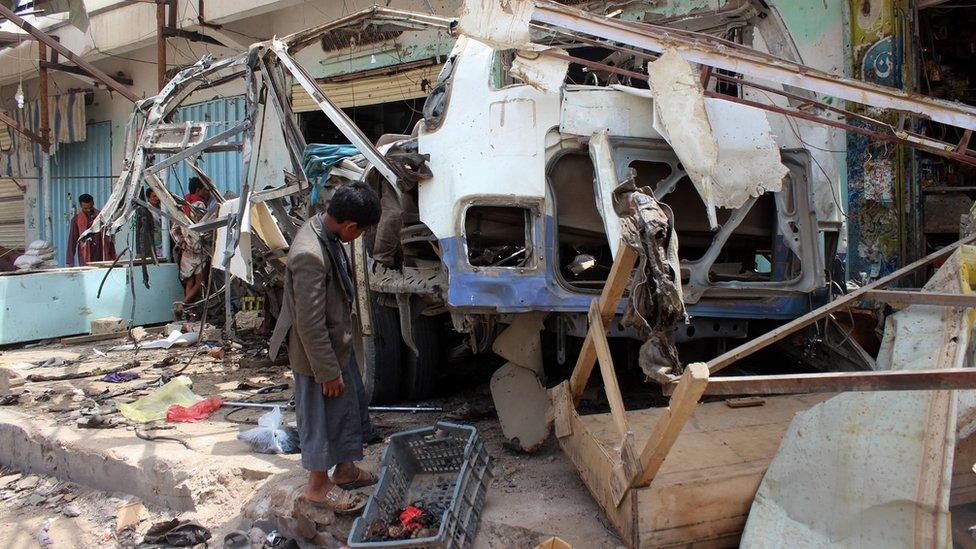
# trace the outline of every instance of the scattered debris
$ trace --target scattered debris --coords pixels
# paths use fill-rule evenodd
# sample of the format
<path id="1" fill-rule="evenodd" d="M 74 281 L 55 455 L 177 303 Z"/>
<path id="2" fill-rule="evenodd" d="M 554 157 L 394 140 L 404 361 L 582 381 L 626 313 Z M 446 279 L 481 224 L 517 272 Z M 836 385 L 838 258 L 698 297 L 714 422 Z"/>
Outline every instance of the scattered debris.
<path id="1" fill-rule="evenodd" d="M 141 378 L 137 372 L 113 372 L 105 375 L 102 379 L 102 381 L 113 383 L 122 383 Z"/>
<path id="2" fill-rule="evenodd" d="M 41 374 L 32 374 L 28 375 L 27 380 L 33 382 L 61 381 L 65 380 L 106 376 L 114 374 L 139 367 L 141 363 L 137 360 L 133 360 L 114 367 L 94 369 L 93 371 L 47 375 Z"/>
<path id="3" fill-rule="evenodd" d="M 120 532 L 136 526 L 144 519 L 147 512 L 145 506 L 139 502 L 131 502 L 118 507 L 116 515 L 116 525 L 115 523 L 116 532 Z"/>
<path id="4" fill-rule="evenodd" d="M 174 404 L 185 406 L 190 406 L 204 399 L 193 393 L 190 388 L 192 381 L 189 377 L 181 375 L 171 380 L 150 394 L 140 398 L 131 404 L 119 404 L 118 409 L 126 418 L 139 423 L 162 420 L 166 418 L 167 410 Z"/>
<path id="5" fill-rule="evenodd" d="M 208 541 L 212 536 L 211 531 L 194 521 L 183 521 L 174 518 L 172 520 L 155 524 L 145 533 L 140 547 L 154 546 L 158 544 L 177 547 L 191 547 Z"/>
<path id="6" fill-rule="evenodd" d="M 171 405 L 167 410 L 165 416 L 167 422 L 192 422 L 202 420 L 208 418 L 215 411 L 221 407 L 224 403 L 218 398 L 214 397 L 210 397 L 199 401 L 187 407 L 177 404 Z"/>

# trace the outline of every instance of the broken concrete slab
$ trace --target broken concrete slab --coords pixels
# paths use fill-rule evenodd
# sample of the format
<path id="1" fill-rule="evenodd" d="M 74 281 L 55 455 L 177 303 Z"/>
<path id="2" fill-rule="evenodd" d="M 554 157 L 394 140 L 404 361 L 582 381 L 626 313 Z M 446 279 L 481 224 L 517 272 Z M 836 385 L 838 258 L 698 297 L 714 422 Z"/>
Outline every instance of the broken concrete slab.
<path id="1" fill-rule="evenodd" d="M 91 320 L 90 325 L 90 335 L 97 335 L 114 334 L 126 330 L 126 323 L 122 318 L 116 317 L 105 317 Z"/>
<path id="2" fill-rule="evenodd" d="M 508 440 L 525 452 L 533 452 L 548 438 L 553 422 L 553 413 L 547 391 L 533 371 L 521 366 L 508 362 L 494 373 L 490 383 L 491 393 L 502 430 Z"/>
<path id="3" fill-rule="evenodd" d="M 106 491 L 121 491 L 135 496 L 150 505 L 163 506 L 178 511 L 184 511 L 219 502 L 238 499 L 256 489 L 254 478 L 264 478 L 296 467 L 296 456 L 272 456 L 251 454 L 246 444 L 236 439 L 239 429 L 236 425 L 204 423 L 183 424 L 177 429 L 167 431 L 166 436 L 187 440 L 192 450 L 168 441 L 150 442 L 136 437 L 131 430 L 120 428 L 79 431 L 11 409 L 0 409 L 0 464 L 24 471 L 51 475 Z"/>

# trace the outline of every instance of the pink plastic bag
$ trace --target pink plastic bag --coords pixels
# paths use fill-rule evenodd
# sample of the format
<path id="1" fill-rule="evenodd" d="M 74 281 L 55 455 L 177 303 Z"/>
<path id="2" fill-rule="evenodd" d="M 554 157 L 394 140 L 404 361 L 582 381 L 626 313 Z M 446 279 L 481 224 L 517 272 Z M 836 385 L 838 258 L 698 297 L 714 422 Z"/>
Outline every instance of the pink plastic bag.
<path id="1" fill-rule="evenodd" d="M 165 419 L 169 422 L 193 422 L 208 418 L 212 413 L 222 406 L 222 401 L 216 397 L 210 397 L 197 402 L 189 407 L 185 407 L 177 404 L 171 405 L 167 410 Z"/>

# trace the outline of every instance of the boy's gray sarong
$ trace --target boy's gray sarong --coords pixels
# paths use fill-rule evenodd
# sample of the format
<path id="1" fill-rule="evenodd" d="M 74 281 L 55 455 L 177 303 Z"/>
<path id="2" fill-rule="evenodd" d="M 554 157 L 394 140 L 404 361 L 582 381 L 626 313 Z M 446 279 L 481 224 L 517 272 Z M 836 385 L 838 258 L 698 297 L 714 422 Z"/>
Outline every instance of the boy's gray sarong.
<path id="1" fill-rule="evenodd" d="M 309 471 L 326 471 L 338 463 L 345 461 L 358 461 L 362 459 L 364 438 L 370 429 L 365 392 L 357 365 L 354 360 L 342 372 L 345 388 L 341 397 L 329 398 L 322 393 L 322 386 L 311 377 L 295 373 L 295 401 L 298 431 L 300 437 L 302 467 Z"/>

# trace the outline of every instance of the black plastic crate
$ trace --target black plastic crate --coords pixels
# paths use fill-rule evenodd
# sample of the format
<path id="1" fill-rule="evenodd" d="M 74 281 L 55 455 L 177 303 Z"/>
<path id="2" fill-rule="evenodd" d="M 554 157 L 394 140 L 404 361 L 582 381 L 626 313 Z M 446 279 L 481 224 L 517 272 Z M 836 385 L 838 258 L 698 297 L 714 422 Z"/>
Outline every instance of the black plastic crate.
<path id="1" fill-rule="evenodd" d="M 436 425 L 394 434 L 383 454 L 380 479 L 364 510 L 363 515 L 355 520 L 347 542 L 350 548 L 400 548 L 459 549 L 471 546 L 475 536 L 491 478 L 491 460 L 474 427 L 439 421 Z M 427 505 L 444 505 L 440 526 L 435 535 L 415 539 L 366 542 L 371 525 L 378 519 L 385 524 L 391 523 L 399 511 L 407 505 L 420 500 Z"/>

